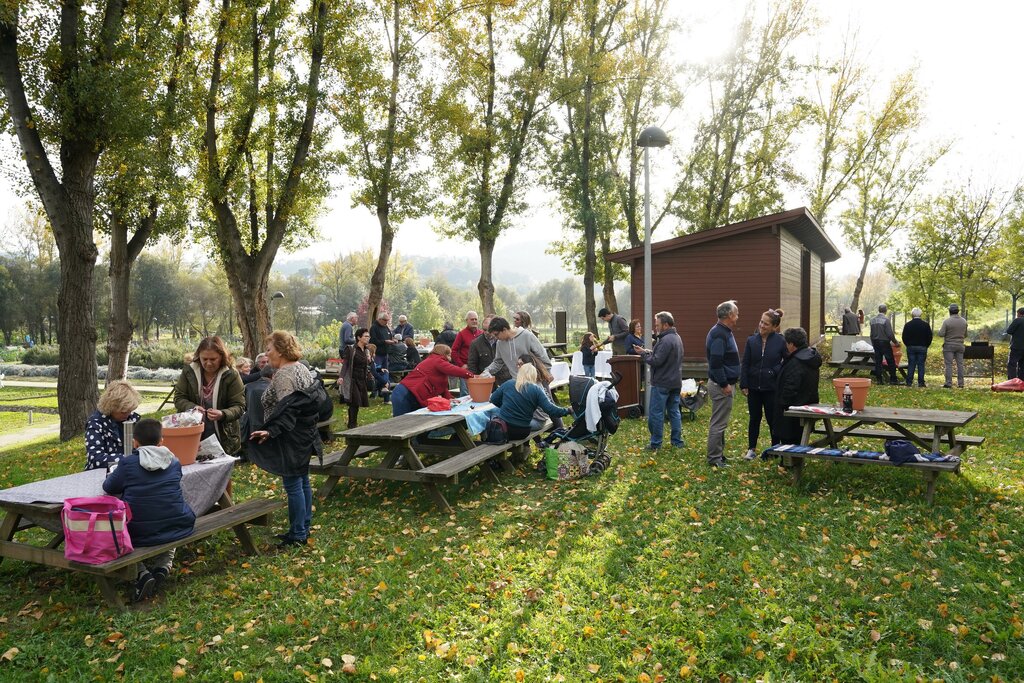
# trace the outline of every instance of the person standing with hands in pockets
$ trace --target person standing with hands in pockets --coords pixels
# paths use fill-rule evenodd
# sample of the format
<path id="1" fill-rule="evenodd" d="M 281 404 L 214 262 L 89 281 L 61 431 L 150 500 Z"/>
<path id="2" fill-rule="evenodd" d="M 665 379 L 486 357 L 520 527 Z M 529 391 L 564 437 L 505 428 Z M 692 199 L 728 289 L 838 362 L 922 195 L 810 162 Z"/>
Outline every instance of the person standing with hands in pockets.
<path id="1" fill-rule="evenodd" d="M 650 436 L 650 442 L 647 448 L 652 451 L 659 449 L 663 441 L 664 419 L 667 411 L 671 430 L 670 440 L 673 447 L 681 448 L 685 445 L 681 433 L 680 393 L 682 385 L 681 373 L 683 356 L 683 346 L 682 341 L 675 328 L 674 319 L 671 313 L 664 311 L 655 315 L 655 330 L 658 340 L 652 351 L 636 344 L 633 349 L 645 363 L 651 366 L 651 379 L 648 421 Z"/>
<path id="2" fill-rule="evenodd" d="M 735 301 L 730 300 L 722 303 L 717 308 L 718 322 L 711 329 L 706 338 L 706 356 L 708 361 L 709 395 L 712 401 L 712 408 L 707 445 L 707 463 L 713 467 L 725 467 L 728 463 L 724 454 L 725 436 L 733 405 L 734 391 L 733 386 L 740 377 L 740 361 L 737 344 L 733 333 L 739 318 L 738 306 Z"/>

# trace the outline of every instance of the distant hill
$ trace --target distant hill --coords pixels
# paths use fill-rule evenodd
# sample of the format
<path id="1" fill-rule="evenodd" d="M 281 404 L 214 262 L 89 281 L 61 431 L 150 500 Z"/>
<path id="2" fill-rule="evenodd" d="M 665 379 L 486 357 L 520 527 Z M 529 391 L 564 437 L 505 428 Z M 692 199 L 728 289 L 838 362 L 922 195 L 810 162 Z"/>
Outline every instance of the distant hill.
<path id="1" fill-rule="evenodd" d="M 542 241 L 518 243 L 506 246 L 499 245 L 495 250 L 493 270 L 496 283 L 526 293 L 541 283 L 556 279 L 563 279 L 571 275 L 557 258 L 543 252 L 547 245 Z M 421 278 L 425 279 L 437 274 L 442 274 L 450 284 L 459 288 L 474 287 L 479 279 L 479 260 L 466 257 L 431 257 L 411 256 L 403 254 L 402 258 L 409 260 Z M 285 276 L 297 273 L 311 274 L 315 263 L 311 258 L 277 259 L 272 270 Z"/>

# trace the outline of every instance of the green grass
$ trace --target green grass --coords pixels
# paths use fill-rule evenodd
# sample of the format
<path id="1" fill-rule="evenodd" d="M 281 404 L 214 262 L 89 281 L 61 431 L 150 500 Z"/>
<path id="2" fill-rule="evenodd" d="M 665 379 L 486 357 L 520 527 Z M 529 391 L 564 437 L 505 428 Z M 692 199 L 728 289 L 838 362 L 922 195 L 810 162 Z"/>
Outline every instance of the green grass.
<path id="1" fill-rule="evenodd" d="M 19 650 L 11 661 L 0 661 L 0 676 L 10 680 L 168 680 L 178 666 L 184 680 L 322 680 L 342 677 L 343 656 L 354 656 L 355 680 L 401 681 L 778 680 L 1020 680 L 1024 667 L 1021 566 L 1022 492 L 1021 396 L 986 391 L 872 387 L 870 403 L 979 411 L 967 432 L 988 437 L 985 446 L 967 450 L 963 477 L 940 477 L 934 508 L 924 504 L 924 478 L 904 470 L 808 463 L 799 491 L 774 464 L 737 462 L 746 445 L 746 404 L 737 400 L 727 440 L 734 467 L 711 472 L 703 462 L 709 407 L 683 426 L 687 448 L 646 454 L 646 424 L 626 420 L 612 441 L 613 467 L 601 477 L 556 484 L 529 473 L 503 477 L 503 486 L 467 481 L 447 491 L 457 514 L 440 515 L 423 492 L 408 484 L 342 481 L 328 500 L 316 503 L 313 547 L 244 558 L 230 533 L 181 550 L 168 591 L 147 605 L 116 614 L 103 607 L 97 589 L 85 578 L 9 560 L 0 565 L 0 641 Z M 0 485 L 5 486 L 77 470 L 84 453 L 80 439 L 0 453 Z M 235 497 L 283 496 L 279 481 L 250 466 L 240 466 L 235 475 Z M 388 408 L 374 404 L 359 422 L 384 418 Z M 257 542 L 267 550 L 270 530 L 256 529 Z"/>

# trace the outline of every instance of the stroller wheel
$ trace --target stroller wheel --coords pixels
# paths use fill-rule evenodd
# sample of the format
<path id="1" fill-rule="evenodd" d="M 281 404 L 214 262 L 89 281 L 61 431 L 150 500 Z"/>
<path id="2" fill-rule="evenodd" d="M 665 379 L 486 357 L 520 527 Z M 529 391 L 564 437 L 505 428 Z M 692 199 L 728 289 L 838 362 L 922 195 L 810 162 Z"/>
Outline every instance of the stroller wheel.
<path id="1" fill-rule="evenodd" d="M 628 417 L 632 419 L 639 419 L 643 414 L 642 410 L 639 406 L 635 406 L 629 409 Z"/>

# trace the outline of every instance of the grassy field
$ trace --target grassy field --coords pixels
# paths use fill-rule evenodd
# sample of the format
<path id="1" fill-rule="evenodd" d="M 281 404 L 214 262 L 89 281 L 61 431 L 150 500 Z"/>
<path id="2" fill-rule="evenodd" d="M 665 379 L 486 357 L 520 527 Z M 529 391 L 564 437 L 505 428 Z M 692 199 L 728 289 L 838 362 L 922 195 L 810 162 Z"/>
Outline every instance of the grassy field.
<path id="1" fill-rule="evenodd" d="M 556 484 L 529 472 L 503 478 L 503 487 L 469 481 L 448 497 L 459 508 L 451 517 L 437 513 L 425 494 L 410 485 L 344 482 L 315 510 L 312 546 L 282 553 L 272 549 L 271 530 L 255 530 L 265 555 L 243 557 L 229 533 L 179 551 L 175 578 L 155 601 L 117 614 L 102 606 L 98 590 L 85 578 L 9 560 L 0 565 L 0 678 L 7 680 L 125 680 L 278 681 L 345 679 L 385 681 L 944 680 L 982 681 L 1021 680 L 1024 669 L 1024 632 L 1021 531 L 1023 527 L 1021 396 L 971 389 L 873 387 L 869 399 L 874 404 L 977 410 L 979 415 L 967 432 L 987 437 L 986 445 L 967 451 L 963 477 L 940 477 L 934 508 L 923 503 L 924 479 L 901 469 L 808 464 L 799 491 L 774 464 L 736 462 L 745 448 L 746 407 L 738 401 L 727 438 L 734 466 L 721 472 L 707 469 L 703 453 L 709 408 L 684 425 L 685 449 L 645 453 L 646 425 L 626 420 L 612 441 L 613 467 L 601 477 Z M 82 461 L 82 440 L 0 453 L 0 487 L 76 470 Z M 278 480 L 244 464 L 235 473 L 235 498 L 284 495 Z M 360 422 L 384 418 L 388 408 L 374 404 Z"/>

